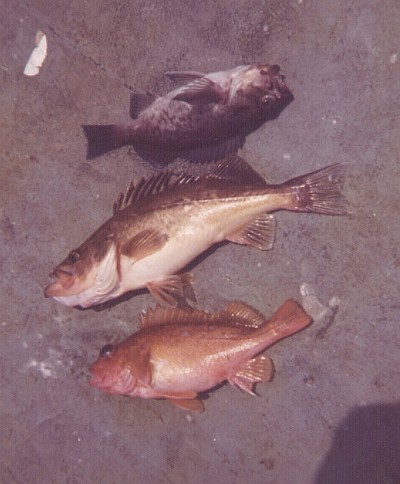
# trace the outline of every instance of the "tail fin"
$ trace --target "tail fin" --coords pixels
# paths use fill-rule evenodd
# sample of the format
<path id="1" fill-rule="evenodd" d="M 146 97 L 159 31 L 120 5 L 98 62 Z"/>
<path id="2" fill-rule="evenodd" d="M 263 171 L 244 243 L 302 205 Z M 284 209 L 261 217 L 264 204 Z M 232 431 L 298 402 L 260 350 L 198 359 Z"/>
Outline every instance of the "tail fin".
<path id="1" fill-rule="evenodd" d="M 329 215 L 343 215 L 348 213 L 348 204 L 342 192 L 345 177 L 346 163 L 338 163 L 290 180 L 283 185 L 288 186 L 293 189 L 294 200 L 290 210 L 305 212 L 311 212 Z"/>
<path id="2" fill-rule="evenodd" d="M 260 329 L 265 335 L 269 335 L 268 340 L 269 345 L 295 333 L 305 328 L 312 322 L 312 318 L 307 314 L 301 305 L 294 300 L 290 299 L 285 302 Z"/>
<path id="3" fill-rule="evenodd" d="M 127 135 L 123 125 L 82 125 L 86 137 L 88 142 L 87 151 L 87 159 L 92 159 L 102 155 L 112 150 L 123 146 L 127 144 L 131 143 L 131 137 Z"/>

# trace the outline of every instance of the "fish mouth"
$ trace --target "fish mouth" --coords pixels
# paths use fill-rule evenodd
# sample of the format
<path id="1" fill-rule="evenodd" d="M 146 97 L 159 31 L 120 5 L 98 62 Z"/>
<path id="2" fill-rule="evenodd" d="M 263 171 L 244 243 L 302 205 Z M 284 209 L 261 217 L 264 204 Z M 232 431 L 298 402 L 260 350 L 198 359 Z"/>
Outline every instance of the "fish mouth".
<path id="1" fill-rule="evenodd" d="M 133 391 L 136 385 L 136 380 L 132 374 L 131 374 L 130 370 L 126 368 L 121 371 L 118 377 L 106 374 L 102 376 L 97 375 L 92 367 L 90 371 L 92 374 L 88 382 L 91 386 L 99 389 L 107 393 L 114 394 L 122 394 L 126 395 Z"/>
<path id="2" fill-rule="evenodd" d="M 293 101 L 294 97 L 292 93 L 284 81 L 285 76 L 278 74 L 271 78 L 271 88 L 266 91 L 262 98 L 262 103 L 267 107 L 272 104 L 276 104 L 282 108 L 284 107 L 292 101 Z"/>
<path id="3" fill-rule="evenodd" d="M 72 269 L 65 267 L 58 267 L 52 271 L 49 275 L 54 281 L 49 284 L 44 290 L 45 297 L 54 297 L 66 295 L 66 291 L 68 291 L 73 285 L 76 279 L 76 273 Z"/>

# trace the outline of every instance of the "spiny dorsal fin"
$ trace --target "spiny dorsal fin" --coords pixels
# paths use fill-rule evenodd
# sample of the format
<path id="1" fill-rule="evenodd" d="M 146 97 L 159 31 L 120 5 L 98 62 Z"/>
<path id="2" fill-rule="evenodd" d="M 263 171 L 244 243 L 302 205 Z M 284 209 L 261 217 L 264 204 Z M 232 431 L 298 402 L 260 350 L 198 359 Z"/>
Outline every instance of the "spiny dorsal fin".
<path id="1" fill-rule="evenodd" d="M 212 314 L 207 312 L 188 308 L 183 309 L 174 307 L 175 308 L 157 306 L 153 309 L 149 308 L 146 312 L 141 315 L 141 320 L 140 324 L 142 328 L 152 326 L 159 326 L 165 324 L 185 324 L 189 325 L 198 324 L 205 324 L 227 326 L 242 326 L 252 328 L 259 328 L 265 321 L 265 317 L 253 308 L 242 302 L 238 301 L 230 302 L 225 309 L 216 314 Z"/>
<path id="2" fill-rule="evenodd" d="M 246 161 L 236 154 L 230 154 L 228 157 L 221 161 L 213 172 L 212 175 L 219 178 L 230 179 L 236 179 L 241 181 L 243 185 L 248 184 L 257 187 L 264 187 L 268 184 L 265 181 Z"/>
<path id="3" fill-rule="evenodd" d="M 216 320 L 220 323 L 228 325 L 249 327 L 256 328 L 260 327 L 266 320 L 264 316 L 256 310 L 250 306 L 242 302 L 238 301 L 233 301 L 222 311 L 215 316 Z"/>
<path id="4" fill-rule="evenodd" d="M 265 187 L 266 183 L 260 175 L 244 160 L 236 155 L 230 155 L 218 165 L 212 173 L 200 176 L 194 176 L 187 174 L 177 174 L 168 170 L 152 176 L 148 178 L 142 178 L 135 186 L 132 182 L 125 192 L 120 194 L 114 202 L 113 210 L 113 214 L 130 206 L 147 197 L 155 195 L 180 185 L 187 185 L 199 182 L 206 179 L 217 179 L 232 180 L 243 185 L 250 185 L 254 187 Z"/>
<path id="5" fill-rule="evenodd" d="M 141 178 L 135 186 L 132 181 L 127 189 L 118 196 L 114 203 L 113 210 L 113 215 L 119 211 L 122 210 L 140 200 L 144 199 L 145 197 L 159 193 L 165 190 L 170 184 L 172 179 L 178 176 L 170 171 L 166 171 L 159 174 L 154 175 L 148 178 Z"/>

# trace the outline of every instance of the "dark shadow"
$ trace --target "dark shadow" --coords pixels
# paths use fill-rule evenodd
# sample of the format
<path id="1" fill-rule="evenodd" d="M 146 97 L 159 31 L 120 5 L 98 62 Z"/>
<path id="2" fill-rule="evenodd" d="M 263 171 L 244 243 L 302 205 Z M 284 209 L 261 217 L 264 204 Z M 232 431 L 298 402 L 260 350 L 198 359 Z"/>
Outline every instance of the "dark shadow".
<path id="1" fill-rule="evenodd" d="M 356 408 L 342 421 L 335 434 L 331 448 L 318 470 L 314 484 L 400 484 L 400 404 L 382 404 Z"/>

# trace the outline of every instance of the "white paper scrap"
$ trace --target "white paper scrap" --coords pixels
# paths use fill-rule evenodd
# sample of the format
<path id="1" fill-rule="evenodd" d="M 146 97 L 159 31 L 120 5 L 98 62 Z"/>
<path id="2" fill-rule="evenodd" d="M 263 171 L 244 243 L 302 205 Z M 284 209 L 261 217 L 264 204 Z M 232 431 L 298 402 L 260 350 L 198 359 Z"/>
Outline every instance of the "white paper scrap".
<path id="1" fill-rule="evenodd" d="M 36 35 L 36 46 L 33 50 L 25 67 L 23 73 L 28 76 L 36 76 L 39 72 L 39 70 L 43 63 L 46 57 L 47 53 L 47 40 L 46 36 L 42 31 L 38 31 Z"/>

